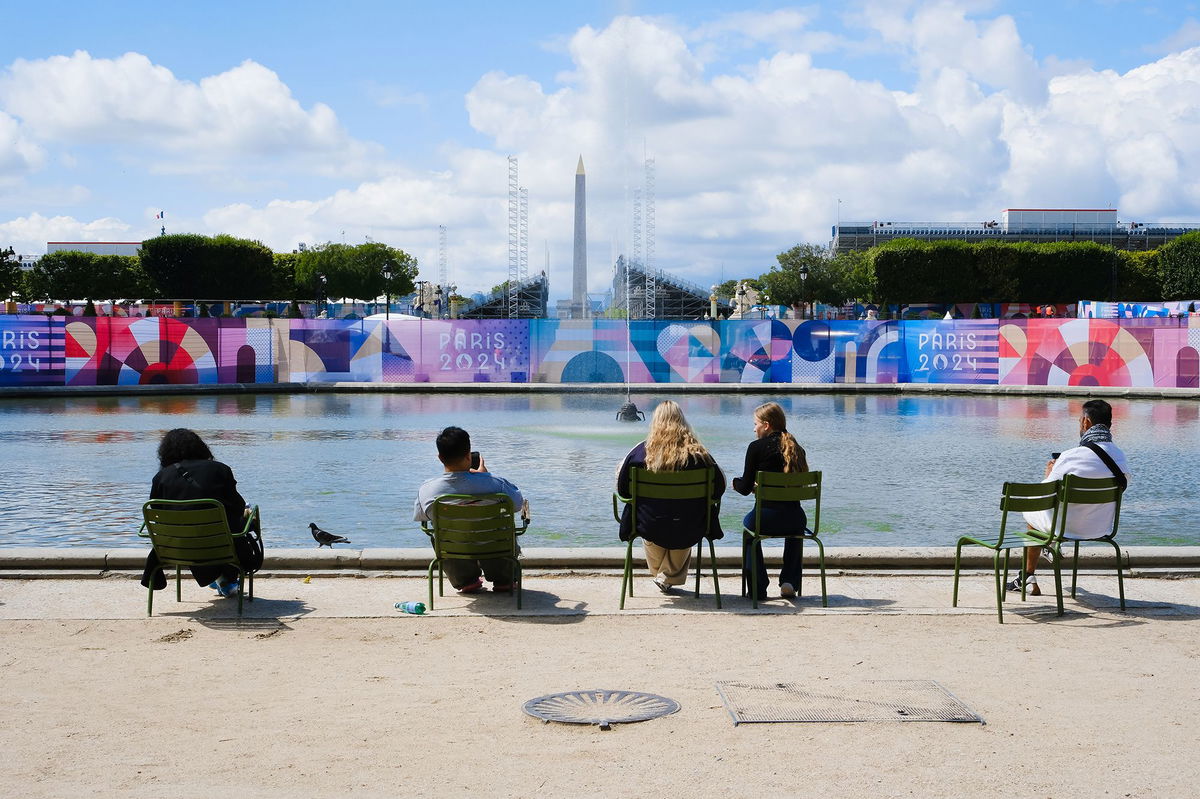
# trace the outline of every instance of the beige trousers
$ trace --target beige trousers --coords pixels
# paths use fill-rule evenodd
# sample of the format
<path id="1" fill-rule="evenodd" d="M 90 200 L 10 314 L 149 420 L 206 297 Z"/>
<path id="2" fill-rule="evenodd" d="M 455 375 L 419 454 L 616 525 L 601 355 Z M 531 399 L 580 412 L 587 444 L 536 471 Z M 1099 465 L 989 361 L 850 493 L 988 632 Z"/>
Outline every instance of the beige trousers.
<path id="1" fill-rule="evenodd" d="M 684 585 L 687 580 L 690 562 L 691 549 L 667 549 L 643 539 L 644 551 L 648 569 L 655 578 L 661 574 L 668 585 Z"/>

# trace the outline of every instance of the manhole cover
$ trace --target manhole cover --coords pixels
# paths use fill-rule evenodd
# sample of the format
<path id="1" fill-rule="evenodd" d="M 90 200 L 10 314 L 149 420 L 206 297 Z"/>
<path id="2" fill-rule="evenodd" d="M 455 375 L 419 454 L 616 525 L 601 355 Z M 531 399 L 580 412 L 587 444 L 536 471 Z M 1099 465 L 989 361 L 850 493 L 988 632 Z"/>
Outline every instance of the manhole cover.
<path id="1" fill-rule="evenodd" d="M 532 699 L 524 704 L 524 712 L 547 722 L 555 722 L 606 726 L 610 724 L 644 721 L 677 712 L 680 706 L 672 699 L 649 693 L 619 690 L 583 690 L 550 694 Z"/>
<path id="2" fill-rule="evenodd" d="M 736 725 L 743 723 L 931 721 L 983 723 L 983 719 L 934 680 L 876 680 L 840 685 L 822 681 L 816 684 L 782 683 L 750 683 L 731 681 L 717 682 L 717 688 Z"/>

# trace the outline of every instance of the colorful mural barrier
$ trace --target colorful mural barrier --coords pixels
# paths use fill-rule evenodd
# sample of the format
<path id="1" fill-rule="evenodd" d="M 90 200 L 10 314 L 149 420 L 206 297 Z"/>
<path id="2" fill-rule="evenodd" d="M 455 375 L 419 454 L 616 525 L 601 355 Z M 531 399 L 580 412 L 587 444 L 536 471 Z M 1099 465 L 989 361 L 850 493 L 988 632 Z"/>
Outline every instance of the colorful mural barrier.
<path id="1" fill-rule="evenodd" d="M 0 316 L 0 386 L 93 386 L 153 384 L 233 384 L 359 382 L 392 383 L 525 383 L 893 383 L 1066 386 L 1200 387 L 1200 317 L 1123 319 L 957 319 L 893 321 L 775 320 L 625 322 L 605 320 L 383 320 L 198 319 L 46 316 Z"/>

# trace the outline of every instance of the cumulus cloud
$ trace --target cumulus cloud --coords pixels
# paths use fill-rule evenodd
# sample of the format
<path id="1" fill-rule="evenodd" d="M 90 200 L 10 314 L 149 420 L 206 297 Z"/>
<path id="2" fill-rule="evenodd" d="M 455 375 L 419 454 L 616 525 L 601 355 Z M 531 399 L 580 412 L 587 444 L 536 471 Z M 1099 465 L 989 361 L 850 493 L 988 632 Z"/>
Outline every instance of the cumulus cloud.
<path id="1" fill-rule="evenodd" d="M 36 212 L 27 216 L 0 223 L 0 239 L 21 254 L 37 254 L 45 252 L 47 241 L 105 241 L 126 240 L 133 230 L 132 226 L 116 218 L 102 218 L 89 221 L 78 220 L 70 216 L 46 217 Z"/>
<path id="2" fill-rule="evenodd" d="M 249 59 L 228 71 L 194 82 L 177 79 L 168 68 L 153 63 L 144 55 L 132 52 L 113 59 L 95 58 L 83 50 L 69 55 L 36 60 L 17 59 L 0 80 L 0 104 L 38 138 L 69 144 L 105 143 L 171 154 L 171 161 L 184 171 L 200 162 L 208 167 L 235 159 L 274 161 L 288 156 L 332 159 L 332 168 L 360 163 L 376 148 L 350 138 L 330 107 L 320 102 L 305 110 L 275 72 Z"/>
<path id="3" fill-rule="evenodd" d="M 15 118 L 0 110 L 0 181 L 10 180 L 34 171 L 41 167 L 45 157 L 44 150 L 28 137 Z"/>

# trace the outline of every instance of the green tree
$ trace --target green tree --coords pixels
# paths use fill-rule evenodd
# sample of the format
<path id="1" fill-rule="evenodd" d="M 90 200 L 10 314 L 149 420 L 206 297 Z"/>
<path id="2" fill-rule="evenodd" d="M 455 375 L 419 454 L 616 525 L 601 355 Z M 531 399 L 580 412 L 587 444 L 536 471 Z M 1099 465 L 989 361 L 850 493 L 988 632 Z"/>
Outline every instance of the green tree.
<path id="1" fill-rule="evenodd" d="M 25 292 L 33 299 L 112 301 L 119 299 L 142 299 L 154 293 L 151 282 L 141 267 L 139 259 L 135 256 L 102 255 L 79 251 L 57 251 L 43 256 L 28 273 Z"/>
<path id="2" fill-rule="evenodd" d="M 298 296 L 296 281 L 296 268 L 300 259 L 300 253 L 290 252 L 292 253 L 273 253 L 273 270 L 271 299 L 280 300 L 284 299 L 295 300 Z"/>
<path id="3" fill-rule="evenodd" d="M 769 272 L 763 275 L 761 279 L 772 303 L 784 304 L 799 309 L 802 304 L 816 301 L 840 304 L 845 300 L 840 284 L 839 272 L 826 248 L 811 244 L 799 244 L 777 256 L 778 264 Z M 801 268 L 807 269 L 806 277 L 801 278 Z"/>
<path id="4" fill-rule="evenodd" d="M 159 291 L 159 297 L 173 299 L 249 300 L 271 299 L 277 287 L 273 253 L 260 242 L 238 238 L 224 234 L 210 237 L 194 234 L 174 234 L 152 238 L 143 242 L 140 252 L 142 266 Z"/>
<path id="5" fill-rule="evenodd" d="M 1170 300 L 1194 299 L 1200 296 L 1200 231 L 1185 234 L 1159 248 L 1159 276 L 1163 299 Z"/>
<path id="6" fill-rule="evenodd" d="M 295 280 L 298 292 L 308 297 L 316 297 L 319 292 L 318 276 L 324 276 L 326 281 L 324 297 L 344 297 L 362 300 L 372 300 L 381 295 L 402 296 L 413 292 L 418 271 L 417 260 L 403 251 L 378 242 L 369 242 L 361 245 L 326 243 L 300 254 L 295 269 Z M 392 273 L 390 281 L 384 278 L 384 265 L 391 265 Z"/>
<path id="7" fill-rule="evenodd" d="M 1149 250 L 1147 251 L 1117 251 L 1117 281 L 1114 293 L 1117 300 L 1124 301 L 1157 301 L 1163 298 L 1160 282 L 1159 250 Z"/>
<path id="8" fill-rule="evenodd" d="M 844 300 L 856 300 L 864 302 L 874 302 L 876 294 L 876 282 L 874 270 L 866 252 L 858 251 L 851 251 L 834 256 L 832 265 L 837 276 L 838 292 Z"/>

